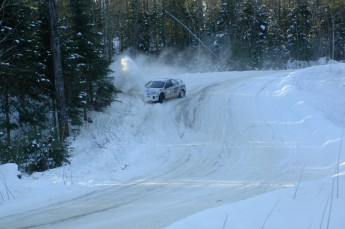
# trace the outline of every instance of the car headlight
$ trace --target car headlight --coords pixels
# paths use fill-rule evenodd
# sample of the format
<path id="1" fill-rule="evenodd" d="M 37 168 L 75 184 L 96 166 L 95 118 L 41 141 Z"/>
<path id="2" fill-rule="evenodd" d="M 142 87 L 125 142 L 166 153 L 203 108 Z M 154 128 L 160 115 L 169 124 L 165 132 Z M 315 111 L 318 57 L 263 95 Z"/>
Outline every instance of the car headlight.
<path id="1" fill-rule="evenodd" d="M 120 62 L 121 62 L 122 71 L 128 71 L 129 68 L 128 63 L 128 57 L 123 57 Z"/>

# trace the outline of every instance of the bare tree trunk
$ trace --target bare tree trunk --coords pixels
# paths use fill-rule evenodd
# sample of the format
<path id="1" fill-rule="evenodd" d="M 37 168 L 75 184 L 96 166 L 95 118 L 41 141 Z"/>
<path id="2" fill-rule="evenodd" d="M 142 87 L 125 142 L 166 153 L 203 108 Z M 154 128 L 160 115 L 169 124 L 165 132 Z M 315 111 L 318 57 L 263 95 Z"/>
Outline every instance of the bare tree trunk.
<path id="1" fill-rule="evenodd" d="M 5 104 L 4 111 L 5 109 L 6 129 L 6 141 L 9 146 L 11 142 L 11 131 L 10 114 L 10 101 L 9 103 L 10 97 L 8 93 L 6 88 L 5 90 L 5 95 L 4 93 L 5 100 Z"/>
<path id="2" fill-rule="evenodd" d="M 163 10 L 163 18 L 162 33 L 162 39 L 163 47 L 165 48 L 167 47 L 166 40 L 166 8 L 165 1 L 163 0 L 162 4 Z"/>
<path id="3" fill-rule="evenodd" d="M 130 40 L 131 40 L 130 29 L 130 27 L 128 25 L 128 24 L 127 24 L 126 29 L 126 40 L 125 38 L 126 43 L 125 47 L 128 48 L 128 47 L 132 47 L 133 45 Z M 127 22 L 128 23 L 129 19 L 129 4 L 128 0 L 126 0 L 126 5 L 125 3 L 126 9 L 126 14 L 125 18 L 126 24 Z"/>
<path id="4" fill-rule="evenodd" d="M 61 141 L 65 139 L 69 135 L 68 122 L 67 108 L 65 100 L 64 82 L 63 77 L 62 71 L 61 56 L 59 40 L 57 28 L 57 20 L 55 4 L 55 0 L 47 0 L 48 8 L 49 9 L 50 27 L 51 52 L 52 54 L 54 74 L 55 88 L 55 95 L 58 117 L 59 136 Z"/>
<path id="5" fill-rule="evenodd" d="M 104 29 L 103 30 L 104 48 L 104 55 L 107 60 L 111 60 L 112 52 L 112 40 L 110 31 L 109 14 L 109 0 L 103 0 L 102 9 Z"/>
<path id="6" fill-rule="evenodd" d="M 333 61 L 335 57 L 334 52 L 335 54 L 335 28 L 334 21 L 334 17 L 331 11 L 331 15 L 332 31 L 332 47 L 331 58 Z"/>
<path id="7" fill-rule="evenodd" d="M 281 24 L 281 0 L 279 0 L 278 3 L 278 22 L 280 26 Z"/>

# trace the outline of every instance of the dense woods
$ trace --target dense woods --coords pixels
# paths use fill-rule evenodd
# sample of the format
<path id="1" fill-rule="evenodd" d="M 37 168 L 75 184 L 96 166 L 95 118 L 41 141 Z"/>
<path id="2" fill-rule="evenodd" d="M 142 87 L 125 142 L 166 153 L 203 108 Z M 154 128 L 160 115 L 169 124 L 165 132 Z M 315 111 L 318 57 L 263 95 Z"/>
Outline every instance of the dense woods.
<path id="1" fill-rule="evenodd" d="M 29 172 L 36 171 L 41 171 L 68 163 L 68 158 L 71 152 L 66 140 L 70 132 L 85 121 L 90 121 L 89 112 L 93 110 L 100 111 L 113 101 L 115 90 L 108 67 L 111 62 L 110 57 L 104 53 L 103 21 L 100 3 L 85 0 L 67 1 L 42 0 L 38 1 L 10 0 L 5 0 L 0 3 L 0 121 L 0 163 L 15 162 Z"/>
<path id="2" fill-rule="evenodd" d="M 120 40 L 122 51 L 130 48 L 135 52 L 139 51 L 151 55 L 159 55 L 163 53 L 168 58 L 172 58 L 171 53 L 179 53 L 180 59 L 173 58 L 180 63 L 199 67 L 204 66 L 208 69 L 225 70 L 237 70 L 271 68 L 285 68 L 287 61 L 312 61 L 324 57 L 337 60 L 344 60 L 345 50 L 345 0 L 239 0 L 139 0 L 124 0 L 112 2 L 109 15 L 113 15 L 113 32 Z M 173 51 L 166 53 L 167 49 Z M 189 32 L 183 25 L 189 28 Z"/>
<path id="3" fill-rule="evenodd" d="M 182 65 L 193 70 L 230 70 L 275 69 L 285 68 L 288 61 L 313 61 L 323 57 L 340 61 L 345 60 L 345 0 L 158 0 L 0 0 L 0 163 L 15 162 L 28 172 L 41 171 L 67 163 L 70 152 L 67 139 L 72 130 L 87 121 L 91 122 L 89 115 L 90 111 L 101 111 L 114 100 L 116 89 L 111 77 L 117 74 L 110 71 L 109 66 L 116 56 L 125 52 L 135 55 L 142 54 L 154 57 L 158 57 L 167 62 Z"/>

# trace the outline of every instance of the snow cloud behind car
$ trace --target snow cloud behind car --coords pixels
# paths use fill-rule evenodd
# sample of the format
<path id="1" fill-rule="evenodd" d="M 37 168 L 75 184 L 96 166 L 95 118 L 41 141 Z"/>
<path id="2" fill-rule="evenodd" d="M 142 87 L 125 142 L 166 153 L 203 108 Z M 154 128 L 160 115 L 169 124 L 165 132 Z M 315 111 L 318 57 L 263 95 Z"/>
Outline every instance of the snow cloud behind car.
<path id="1" fill-rule="evenodd" d="M 112 69 L 116 69 L 114 82 L 116 87 L 125 93 L 145 98 L 145 94 L 144 85 L 149 81 L 156 78 L 169 78 L 172 76 L 186 72 L 186 70 L 182 68 L 175 66 L 169 66 L 156 59 L 151 59 L 147 57 L 140 56 L 133 58 L 127 55 L 122 56 L 114 63 L 115 67 Z"/>

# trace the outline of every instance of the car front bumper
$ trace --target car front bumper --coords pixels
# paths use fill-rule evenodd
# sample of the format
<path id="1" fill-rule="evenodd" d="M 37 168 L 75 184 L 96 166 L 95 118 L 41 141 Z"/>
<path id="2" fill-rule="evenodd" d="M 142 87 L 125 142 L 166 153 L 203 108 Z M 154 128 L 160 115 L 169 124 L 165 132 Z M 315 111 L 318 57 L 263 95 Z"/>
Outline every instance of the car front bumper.
<path id="1" fill-rule="evenodd" d="M 154 95 L 150 94 L 152 95 L 148 94 L 146 96 L 146 100 L 150 102 L 157 102 L 159 98 L 159 95 Z"/>

